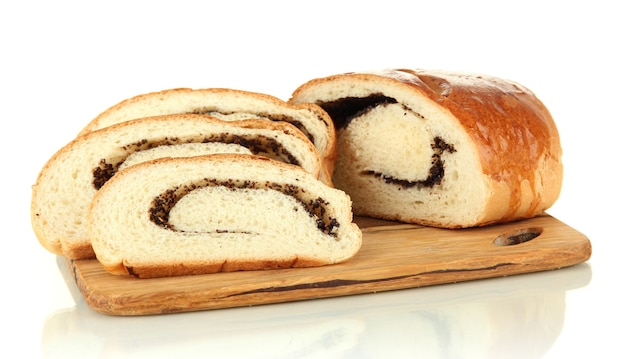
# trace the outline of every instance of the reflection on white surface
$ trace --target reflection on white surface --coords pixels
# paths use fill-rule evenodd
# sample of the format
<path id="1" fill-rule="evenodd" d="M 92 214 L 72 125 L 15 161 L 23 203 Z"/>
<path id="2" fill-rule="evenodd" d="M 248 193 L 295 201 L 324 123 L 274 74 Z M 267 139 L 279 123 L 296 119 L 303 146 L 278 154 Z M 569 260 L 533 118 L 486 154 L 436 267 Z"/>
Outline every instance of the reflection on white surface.
<path id="1" fill-rule="evenodd" d="M 555 271 L 398 291 L 279 304 L 188 313 L 138 317 L 119 317 L 102 315 L 90 309 L 79 293 L 63 261 L 59 260 L 58 265 L 77 303 L 76 307 L 52 313 L 46 321 L 42 335 L 42 350 L 45 358 L 121 358 L 186 358 L 190 357 L 249 358 L 400 358 L 411 357 L 440 358 L 539 358 L 546 353 L 560 334 L 565 315 L 565 299 L 566 291 L 587 285 L 591 278 L 591 268 L 587 263 Z"/>

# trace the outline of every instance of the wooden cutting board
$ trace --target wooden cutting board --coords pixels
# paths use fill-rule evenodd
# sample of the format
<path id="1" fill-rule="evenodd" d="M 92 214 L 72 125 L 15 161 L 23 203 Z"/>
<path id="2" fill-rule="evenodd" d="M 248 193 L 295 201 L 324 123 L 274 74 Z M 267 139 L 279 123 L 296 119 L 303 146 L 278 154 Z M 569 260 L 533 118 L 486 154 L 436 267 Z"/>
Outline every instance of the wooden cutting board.
<path id="1" fill-rule="evenodd" d="M 358 254 L 346 263 L 322 267 L 223 273 L 192 276 L 149 279 L 141 279 L 125 276 L 114 276 L 107 273 L 97 260 L 67 260 L 79 289 L 89 306 L 99 312 L 112 315 L 141 315 L 184 312 L 285 302 L 310 299 L 368 293 L 425 286 L 557 269 L 585 262 L 591 255 L 591 244 L 586 236 L 547 214 L 527 220 L 483 228 L 448 230 L 363 218 L 354 219 L 363 230 L 363 245 Z"/>

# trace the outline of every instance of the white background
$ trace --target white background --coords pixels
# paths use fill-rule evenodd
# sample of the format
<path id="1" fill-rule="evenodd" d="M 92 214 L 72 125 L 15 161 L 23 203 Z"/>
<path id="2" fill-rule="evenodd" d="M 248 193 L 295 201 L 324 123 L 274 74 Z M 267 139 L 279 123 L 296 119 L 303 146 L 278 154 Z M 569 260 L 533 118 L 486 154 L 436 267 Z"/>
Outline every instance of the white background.
<path id="1" fill-rule="evenodd" d="M 0 6 L 0 73 L 2 144 L 3 232 L 1 322 L 0 350 L 30 358 L 191 357 L 220 353 L 217 357 L 302 357 L 324 352 L 324 357 L 413 357 L 420 353 L 433 357 L 591 357 L 604 353 L 609 357 L 623 357 L 624 293 L 624 233 L 623 140 L 626 27 L 618 1 L 444 1 L 440 2 L 242 1 L 136 1 L 76 2 L 60 1 L 3 2 Z M 176 87 L 226 87 L 268 93 L 286 100 L 299 84 L 312 78 L 350 71 L 381 69 L 391 67 L 444 69 L 480 72 L 515 80 L 532 89 L 551 111 L 559 129 L 564 150 L 565 176 L 562 195 L 549 213 L 590 237 L 594 253 L 589 263 L 559 271 L 499 279 L 337 299 L 140 319 L 106 317 L 90 311 L 66 283 L 55 257 L 40 247 L 29 225 L 30 188 L 42 166 L 55 151 L 70 141 L 87 122 L 111 105 L 133 95 Z M 319 333 L 334 338 L 319 345 Z M 525 332 L 514 323 L 528 323 Z"/>

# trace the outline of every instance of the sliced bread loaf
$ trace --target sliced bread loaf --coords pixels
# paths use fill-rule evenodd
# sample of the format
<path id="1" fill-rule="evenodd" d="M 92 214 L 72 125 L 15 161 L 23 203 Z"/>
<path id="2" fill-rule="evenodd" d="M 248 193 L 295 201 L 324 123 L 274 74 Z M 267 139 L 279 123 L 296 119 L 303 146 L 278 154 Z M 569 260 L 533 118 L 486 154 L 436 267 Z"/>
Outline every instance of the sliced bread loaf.
<path id="1" fill-rule="evenodd" d="M 559 196 L 563 173 L 559 135 L 551 115 L 539 99 L 528 89 L 514 82 L 489 76 L 435 71 L 398 69 L 377 72 L 341 74 L 309 81 L 295 90 L 290 101 L 295 104 L 314 103 L 325 109 L 333 119 L 337 132 L 338 156 L 333 177 L 335 186 L 346 191 L 352 197 L 355 214 L 449 228 L 478 226 L 535 216 L 550 207 Z"/>
<path id="2" fill-rule="evenodd" d="M 289 124 L 261 120 L 224 121 L 204 115 L 183 114 L 159 116 L 128 121 L 80 135 L 57 152 L 42 169 L 32 189 L 31 220 L 34 231 L 42 245 L 51 252 L 75 259 L 94 257 L 87 231 L 85 218 L 89 204 L 97 190 L 121 169 L 129 165 L 161 157 L 184 157 L 223 152 L 255 154 L 300 166 L 314 176 L 320 176 L 321 159 L 314 146 L 302 133 Z"/>
<path id="3" fill-rule="evenodd" d="M 94 119 L 83 129 L 82 133 L 105 127 L 117 123 L 143 117 L 170 114 L 186 113 L 205 114 L 225 120 L 236 120 L 254 118 L 290 123 L 303 132 L 313 143 L 318 150 L 322 159 L 323 171 L 322 176 L 330 177 L 336 154 L 335 133 L 332 120 L 321 108 L 312 104 L 291 104 L 270 95 L 240 90 L 221 88 L 191 89 L 187 88 L 177 88 L 138 95 L 120 102 L 104 111 Z"/>
<path id="4" fill-rule="evenodd" d="M 361 246 L 361 230 L 352 222 L 351 201 L 344 192 L 327 186 L 299 167 L 265 158 L 234 154 L 217 154 L 187 158 L 165 158 L 139 164 L 122 170 L 102 187 L 95 196 L 87 217 L 90 237 L 98 260 L 111 274 L 128 274 L 143 278 L 212 273 L 223 271 L 252 270 L 318 266 L 342 262 L 354 256 Z"/>

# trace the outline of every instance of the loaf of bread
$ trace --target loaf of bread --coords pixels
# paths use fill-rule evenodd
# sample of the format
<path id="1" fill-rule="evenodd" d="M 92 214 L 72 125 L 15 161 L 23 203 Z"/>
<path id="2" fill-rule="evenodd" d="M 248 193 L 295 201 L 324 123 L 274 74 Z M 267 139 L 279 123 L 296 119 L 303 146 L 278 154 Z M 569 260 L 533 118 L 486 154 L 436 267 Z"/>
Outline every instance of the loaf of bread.
<path id="1" fill-rule="evenodd" d="M 223 271 L 252 270 L 318 266 L 342 262 L 354 256 L 361 246 L 362 232 L 352 221 L 351 201 L 344 192 L 325 185 L 300 167 L 252 155 L 228 154 L 217 154 L 204 156 L 181 158 L 163 158 L 129 167 L 119 172 L 96 193 L 87 216 L 89 233 L 97 258 L 107 271 L 113 274 L 128 274 L 142 278 L 213 273 Z"/>
<path id="2" fill-rule="evenodd" d="M 559 197 L 563 173 L 559 135 L 552 117 L 542 102 L 528 89 L 514 82 L 490 76 L 425 70 L 390 69 L 376 72 L 340 74 L 308 81 L 295 90 L 290 100 L 292 104 L 314 103 L 326 110 L 334 122 L 337 132 L 338 155 L 332 182 L 351 196 L 355 214 L 447 228 L 473 227 L 532 217 L 548 209 Z"/>
<path id="3" fill-rule="evenodd" d="M 184 157 L 215 153 L 232 153 L 255 154 L 299 166 L 315 177 L 319 176 L 321 165 L 319 154 L 311 142 L 298 130 L 288 123 L 257 120 L 223 121 L 206 115 L 180 114 L 158 116 L 128 121 L 80 135 L 53 155 L 41 171 L 32 189 L 31 220 L 35 234 L 44 247 L 56 254 L 60 254 L 73 259 L 93 258 L 94 254 L 89 239 L 85 220 L 88 208 L 96 191 L 122 168 L 161 157 Z"/>
<path id="4" fill-rule="evenodd" d="M 138 118 L 160 115 L 184 113 L 205 114 L 225 120 L 234 120 L 256 118 L 274 121 L 288 122 L 303 132 L 313 143 L 318 150 L 322 159 L 323 171 L 321 175 L 327 178 L 323 180 L 328 183 L 336 155 L 336 149 L 335 132 L 332 121 L 326 113 L 316 105 L 309 104 L 293 105 L 270 95 L 240 90 L 220 88 L 191 89 L 187 88 L 178 88 L 143 94 L 127 99 L 107 109 L 90 122 L 81 132 L 82 133 L 105 127 L 117 123 Z"/>

